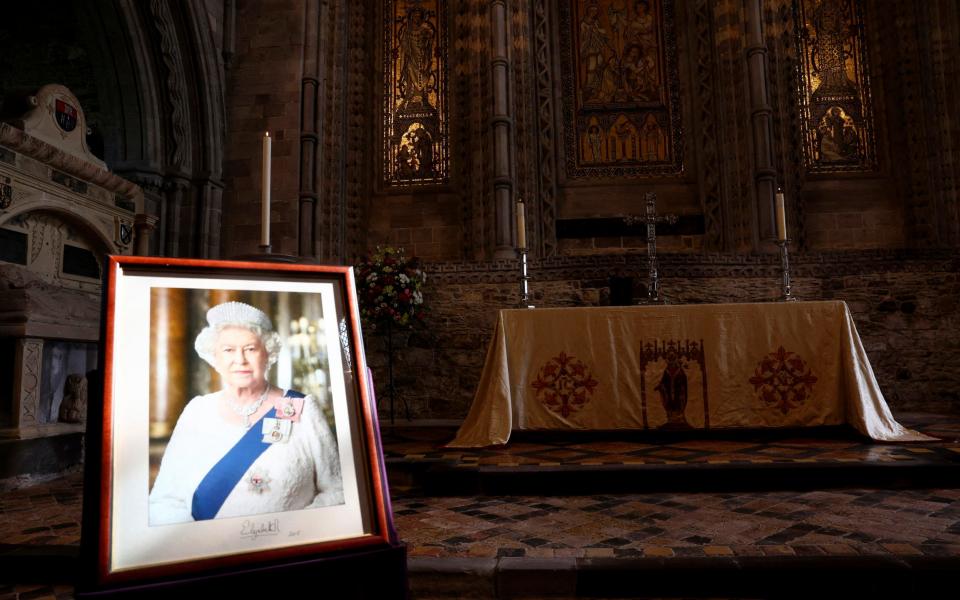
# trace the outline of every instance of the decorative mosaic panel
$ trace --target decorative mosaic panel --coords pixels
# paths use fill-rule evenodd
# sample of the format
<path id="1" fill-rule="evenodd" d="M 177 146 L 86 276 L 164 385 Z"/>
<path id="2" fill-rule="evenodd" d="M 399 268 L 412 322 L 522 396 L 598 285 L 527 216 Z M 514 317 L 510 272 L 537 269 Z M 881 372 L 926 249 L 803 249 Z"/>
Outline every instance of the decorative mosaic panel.
<path id="1" fill-rule="evenodd" d="M 811 172 L 869 171 L 875 169 L 874 131 L 861 0 L 796 0 L 794 4 L 798 31 L 798 52 L 802 60 L 800 90 L 803 115 L 806 163 Z"/>
<path id="2" fill-rule="evenodd" d="M 384 103 L 383 170 L 386 184 L 396 186 L 442 183 L 448 180 L 449 160 L 447 101 L 447 51 L 446 2 L 439 0 L 385 0 L 384 20 Z"/>
<path id="3" fill-rule="evenodd" d="M 572 177 L 649 176 L 675 175 L 682 171 L 681 129 L 672 0 L 576 0 L 561 3 L 561 29 L 570 35 L 561 35 L 561 52 L 564 65 L 563 85 L 567 174 Z"/>

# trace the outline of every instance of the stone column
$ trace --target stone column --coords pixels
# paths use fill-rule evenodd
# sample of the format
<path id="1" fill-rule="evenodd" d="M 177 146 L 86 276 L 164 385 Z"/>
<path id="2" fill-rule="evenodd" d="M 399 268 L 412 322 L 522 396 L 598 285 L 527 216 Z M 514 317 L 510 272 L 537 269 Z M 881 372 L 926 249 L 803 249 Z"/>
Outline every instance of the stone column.
<path id="1" fill-rule="evenodd" d="M 134 249 L 133 253 L 138 256 L 149 256 L 151 251 L 150 249 L 151 233 L 155 230 L 158 219 L 156 216 L 145 214 L 136 214 L 134 222 Z"/>
<path id="2" fill-rule="evenodd" d="M 316 212 L 318 197 L 316 186 L 316 173 L 320 158 L 318 154 L 319 73 L 320 5 L 319 0 L 307 0 L 305 8 L 305 20 L 302 69 L 300 107 L 301 113 L 299 195 L 299 217 L 298 254 L 302 257 L 316 258 Z"/>
<path id="3" fill-rule="evenodd" d="M 42 374 L 43 339 L 37 338 L 23 338 L 17 340 L 14 369 L 14 404 L 12 412 L 13 426 L 18 432 L 18 437 L 30 437 L 30 430 L 35 429 L 40 423 L 37 412 Z"/>
<path id="4" fill-rule="evenodd" d="M 492 25 L 491 30 L 493 56 L 492 61 L 494 110 L 491 122 L 494 146 L 494 186 L 495 236 L 494 259 L 513 258 L 513 191 L 514 187 L 513 174 L 513 120 L 509 93 L 510 67 L 508 45 L 508 28 L 507 5 L 505 0 L 492 0 L 490 16 Z"/>
<path id="5" fill-rule="evenodd" d="M 751 105 L 751 122 L 754 152 L 754 185 L 756 201 L 756 226 L 754 230 L 754 249 L 767 247 L 774 248 L 766 241 L 775 238 L 774 207 L 775 195 L 777 187 L 776 170 L 774 164 L 772 137 L 772 108 L 770 104 L 767 62 L 767 51 L 763 31 L 762 0 L 747 0 L 747 45 L 746 52 Z"/>
<path id="6" fill-rule="evenodd" d="M 178 176 L 169 176 L 164 180 L 165 200 L 161 217 L 161 225 L 165 230 L 165 241 L 164 256 L 188 256 L 190 251 L 189 245 L 191 241 L 189 233 L 189 226 L 192 216 L 189 212 L 189 193 L 190 185 L 189 181 Z"/>
<path id="7" fill-rule="evenodd" d="M 200 247 L 194 248 L 192 255 L 204 258 L 216 259 L 220 257 L 220 247 L 222 216 L 222 202 L 223 190 L 222 185 L 211 180 L 203 180 L 196 184 L 194 192 L 197 198 L 199 221 L 199 226 L 193 229 L 199 229 L 200 236 L 197 242 Z"/>
<path id="8" fill-rule="evenodd" d="M 222 44 L 222 54 L 225 70 L 229 70 L 232 65 L 235 53 L 236 39 L 236 0 L 224 0 L 224 17 Z"/>

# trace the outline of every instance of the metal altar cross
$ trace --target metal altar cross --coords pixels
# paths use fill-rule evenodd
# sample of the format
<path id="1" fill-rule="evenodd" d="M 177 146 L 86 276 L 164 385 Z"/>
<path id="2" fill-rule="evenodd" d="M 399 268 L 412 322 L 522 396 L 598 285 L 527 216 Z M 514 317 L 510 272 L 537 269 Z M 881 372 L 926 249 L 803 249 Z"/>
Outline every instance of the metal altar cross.
<path id="1" fill-rule="evenodd" d="M 653 191 L 644 194 L 645 204 L 645 214 L 641 216 L 629 215 L 623 218 L 626 225 L 646 224 L 647 236 L 648 280 L 648 289 L 646 303 L 658 303 L 662 302 L 659 283 L 658 264 L 656 253 L 656 223 L 661 222 L 675 224 L 679 218 L 674 214 L 658 216 L 656 212 L 656 195 Z"/>

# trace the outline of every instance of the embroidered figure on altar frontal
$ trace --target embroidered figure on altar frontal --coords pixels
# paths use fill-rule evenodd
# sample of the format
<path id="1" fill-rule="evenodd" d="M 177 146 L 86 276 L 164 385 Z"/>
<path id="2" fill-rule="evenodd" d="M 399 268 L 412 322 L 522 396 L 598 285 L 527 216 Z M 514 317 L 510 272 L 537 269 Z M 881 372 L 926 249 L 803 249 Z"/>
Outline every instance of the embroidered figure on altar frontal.
<path id="1" fill-rule="evenodd" d="M 675 348 L 671 345 L 667 350 L 665 358 L 667 364 L 663 371 L 660 381 L 655 388 L 659 392 L 662 403 L 667 413 L 667 426 L 674 428 L 691 428 L 685 417 L 685 411 L 688 399 L 688 382 L 683 364 Z"/>
<path id="2" fill-rule="evenodd" d="M 703 341 L 656 340 L 641 343 L 640 357 L 641 381 L 641 404 L 644 429 L 662 429 L 671 430 L 697 428 L 709 428 L 709 415 L 705 358 Z M 647 396 L 660 398 L 659 405 L 648 403 Z M 647 377 L 648 366 L 652 377 Z"/>

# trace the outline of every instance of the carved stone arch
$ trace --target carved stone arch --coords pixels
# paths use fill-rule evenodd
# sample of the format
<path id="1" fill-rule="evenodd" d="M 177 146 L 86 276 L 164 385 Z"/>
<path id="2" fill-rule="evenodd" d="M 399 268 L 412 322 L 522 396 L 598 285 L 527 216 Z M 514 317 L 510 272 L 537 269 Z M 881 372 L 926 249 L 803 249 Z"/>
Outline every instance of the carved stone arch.
<path id="1" fill-rule="evenodd" d="M 78 289 L 94 292 L 100 290 L 102 278 L 102 266 L 104 255 L 119 252 L 118 246 L 104 232 L 104 223 L 93 222 L 87 214 L 68 206 L 34 204 L 4 215 L 0 227 L 8 230 L 19 231 L 26 242 L 24 264 L 29 271 L 43 280 L 60 287 Z"/>
<path id="2" fill-rule="evenodd" d="M 67 224 L 75 226 L 87 236 L 99 242 L 101 254 L 118 252 L 113 240 L 105 234 L 100 224 L 91 221 L 88 214 L 80 210 L 75 210 L 61 206 L 46 206 L 28 205 L 18 210 L 7 212 L 0 216 L 0 228 L 4 226 L 33 215 L 48 214 L 53 215 L 62 220 Z"/>
<path id="3" fill-rule="evenodd" d="M 135 1 L 78 3 L 76 10 L 81 30 L 85 32 L 94 65 L 94 71 L 101 100 L 104 125 L 104 159 L 113 171 L 140 184 L 147 192 L 147 211 L 156 212 L 161 199 L 158 193 L 162 186 L 162 115 L 158 107 L 160 90 L 152 83 L 155 79 L 146 36 L 142 33 Z"/>
<path id="4" fill-rule="evenodd" d="M 219 257 L 223 151 L 225 136 L 223 61 L 215 40 L 211 15 L 199 3 L 171 3 L 164 0 L 115 0 L 111 2 L 78 3 L 78 18 L 88 37 L 105 113 L 113 124 L 103 132 L 105 160 L 113 171 L 143 187 L 147 214 L 159 217 L 159 226 L 151 253 L 164 255 Z"/>

